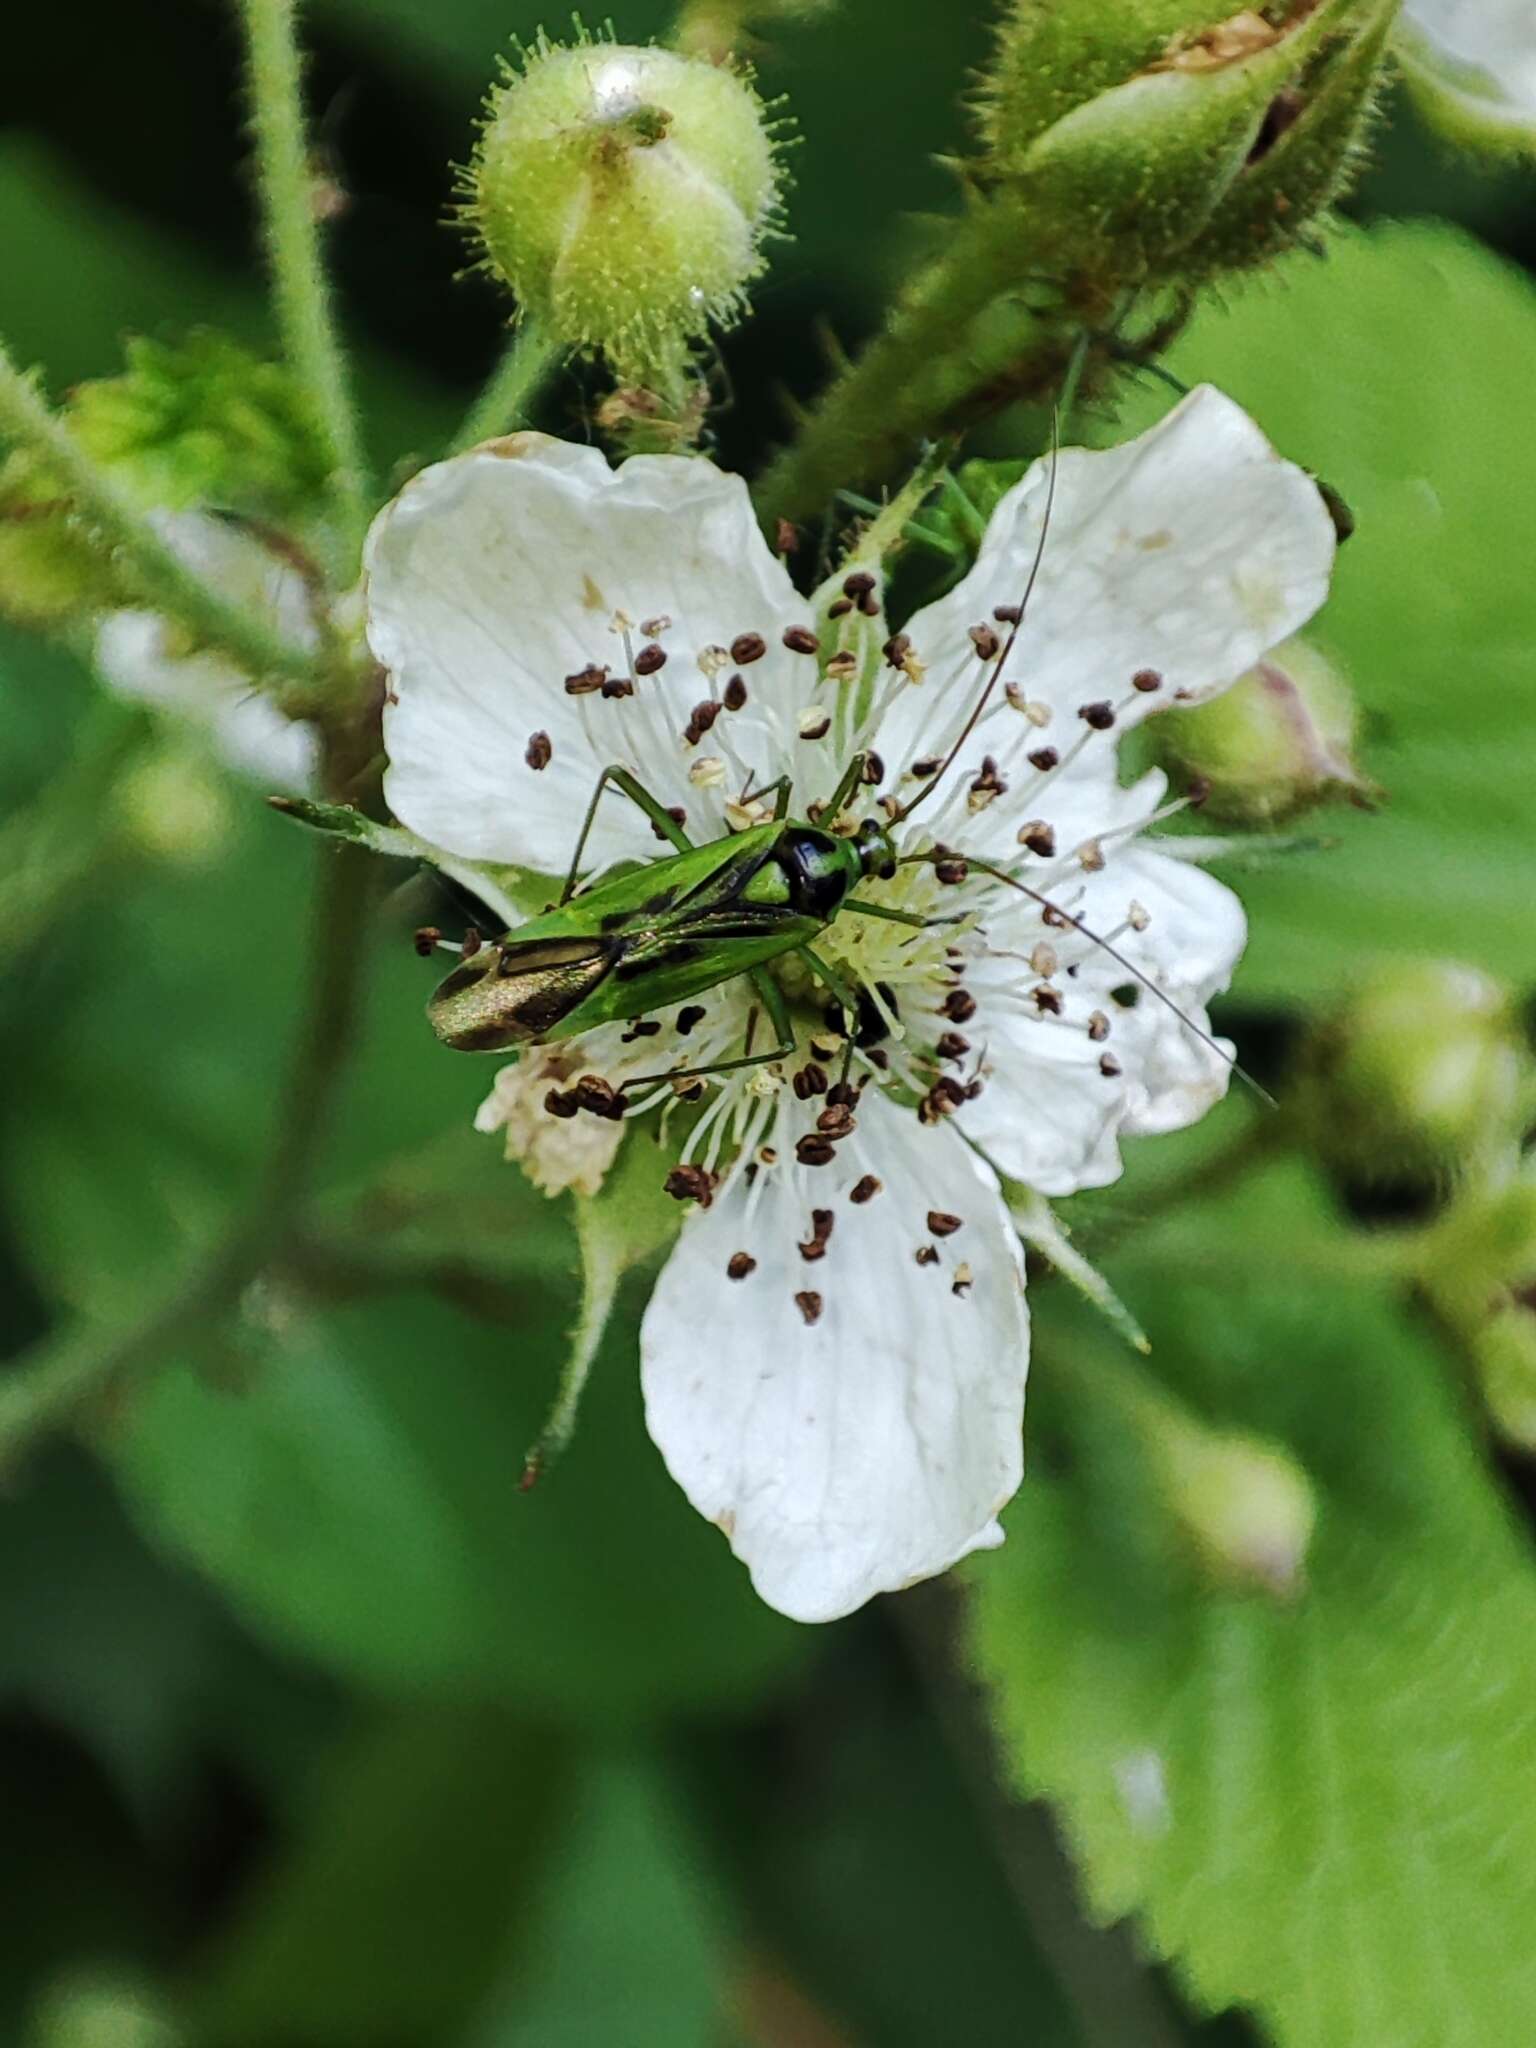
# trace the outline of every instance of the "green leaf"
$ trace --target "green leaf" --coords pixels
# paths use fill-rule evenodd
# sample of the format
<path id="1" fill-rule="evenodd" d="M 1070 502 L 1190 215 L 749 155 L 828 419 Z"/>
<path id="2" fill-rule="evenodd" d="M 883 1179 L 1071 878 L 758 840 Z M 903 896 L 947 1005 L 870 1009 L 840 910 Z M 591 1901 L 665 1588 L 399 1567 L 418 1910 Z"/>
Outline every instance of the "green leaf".
<path id="1" fill-rule="evenodd" d="M 1536 924 L 1529 912 L 1530 771 L 1519 737 L 1536 719 L 1536 580 L 1536 414 L 1530 405 L 1530 365 L 1536 357 L 1536 291 L 1528 278 L 1456 230 L 1418 223 L 1339 233 L 1324 260 L 1293 258 L 1268 279 L 1200 312 L 1168 360 L 1185 381 L 1212 381 L 1247 406 L 1284 454 L 1314 469 L 1344 494 L 1359 528 L 1340 553 L 1333 595 L 1313 634 L 1349 673 L 1367 715 L 1361 767 L 1386 788 L 1384 809 L 1368 816 L 1340 808 L 1320 820 L 1332 849 L 1235 878 L 1250 912 L 1252 939 L 1236 985 L 1243 998 L 1319 999 L 1348 977 L 1363 950 L 1443 951 L 1505 975 L 1536 976 Z M 1116 435 L 1164 408 L 1148 394 L 1126 408 Z"/>
<path id="2" fill-rule="evenodd" d="M 463 2048 L 587 2048 L 594 2043 L 622 2043 L 624 2048 L 717 2048 L 726 1963 L 721 1904 L 697 1863 L 659 1773 L 642 1758 L 615 1757 L 593 1771 L 553 1868 L 525 1956 L 506 1973 L 466 2038 Z"/>
<path id="3" fill-rule="evenodd" d="M 527 1912 L 569 1796 L 569 1759 L 555 1738 L 494 1709 L 446 1706 L 399 1713 L 363 1727 L 322 1769 L 294 1838 L 271 1860 L 189 1993 L 197 2040 L 210 2048 L 345 2042 L 348 2048 L 400 2048 L 465 2022 L 499 1974 L 510 1946 L 527 1933 Z"/>
<path id="4" fill-rule="evenodd" d="M 1059 1291 L 1038 1290 L 1034 1468 L 1009 1516 L 1006 1548 L 974 1569 L 973 1644 L 1016 1786 L 1056 1803 L 1097 1917 L 1139 1914 L 1144 1936 L 1206 2007 L 1252 2006 L 1281 2048 L 1463 2048 L 1501 2038 L 1536 1998 L 1536 1954 L 1529 1941 L 1530 1871 L 1536 1863 L 1536 1574 L 1472 1445 L 1445 1365 L 1386 1298 L 1273 1274 L 1272 1246 L 1315 1236 L 1320 1196 L 1284 1176 L 1213 1205 L 1197 1241 L 1203 1276 L 1179 1278 L 1178 1229 L 1116 1265 L 1116 1282 L 1147 1316 L 1159 1373 L 1205 1418 L 1275 1440 L 1308 1470 L 1320 1504 L 1307 1593 L 1294 1605 L 1205 1591 L 1184 1559 L 1137 1447 L 1094 1387 L 1094 1331 Z"/>

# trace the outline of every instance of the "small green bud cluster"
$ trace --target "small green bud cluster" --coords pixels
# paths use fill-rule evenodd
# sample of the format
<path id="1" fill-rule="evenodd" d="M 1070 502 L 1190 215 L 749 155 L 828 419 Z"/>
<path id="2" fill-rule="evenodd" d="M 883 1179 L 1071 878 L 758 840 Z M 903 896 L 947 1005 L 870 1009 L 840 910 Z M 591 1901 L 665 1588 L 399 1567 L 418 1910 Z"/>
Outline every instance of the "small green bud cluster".
<path id="1" fill-rule="evenodd" d="M 1536 1100 L 1532 1061 L 1511 992 L 1476 968 L 1437 960 L 1407 959 L 1385 963 L 1369 972 L 1341 1007 L 1316 1027 L 1303 1054 L 1296 1106 L 1309 1142 L 1326 1164 L 1349 1177 L 1371 1180 L 1413 1176 L 1446 1183 L 1511 1150 Z"/>
<path id="2" fill-rule="evenodd" d="M 772 120 L 749 82 L 728 68 L 653 47 L 629 47 L 597 40 L 566 49 L 542 40 L 491 94 L 483 130 L 466 182 L 464 214 L 490 268 L 515 294 L 520 310 L 564 346 L 603 352 L 624 382 L 671 386 L 691 344 L 741 311 L 746 287 L 763 269 L 762 240 L 775 221 L 781 182 Z"/>
<path id="3" fill-rule="evenodd" d="M 1437 1223 L 1418 1268 L 1417 1279 L 1423 1297 L 1473 1370 L 1491 1419 L 1503 1437 L 1523 1449 L 1536 1452 L 1536 1162 L 1528 1159 L 1461 1192 Z"/>
<path id="4" fill-rule="evenodd" d="M 982 186 L 999 203 L 1017 205 L 1033 259 L 1046 273 L 1107 296 L 1139 284 L 1186 285 L 1219 272 L 1264 262 L 1289 246 L 1339 196 L 1355 163 L 1375 99 L 1385 45 L 1398 0 L 1280 0 L 1219 15 L 1203 0 L 1012 0 L 981 92 Z"/>
<path id="5" fill-rule="evenodd" d="M 1359 726 L 1358 708 L 1346 680 L 1324 656 L 1299 639 L 1282 647 L 1222 695 L 1187 711 L 1173 710 L 1149 727 L 1159 759 L 1180 787 L 1201 790 L 1204 814 L 1217 822 L 1253 827 L 1273 826 L 1340 798 L 1368 808 L 1375 794 L 1352 759 Z"/>

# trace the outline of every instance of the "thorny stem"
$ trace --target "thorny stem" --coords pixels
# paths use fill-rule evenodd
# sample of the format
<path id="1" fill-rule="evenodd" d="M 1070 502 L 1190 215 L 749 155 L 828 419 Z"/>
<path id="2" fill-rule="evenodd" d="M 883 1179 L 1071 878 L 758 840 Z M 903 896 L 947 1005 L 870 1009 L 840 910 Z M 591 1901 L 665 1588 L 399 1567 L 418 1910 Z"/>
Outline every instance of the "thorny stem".
<path id="1" fill-rule="evenodd" d="M 336 327 L 331 293 L 321 254 L 313 169 L 306 138 L 301 91 L 301 65 L 296 35 L 297 0 L 242 0 L 248 46 L 250 87 L 259 190 L 277 313 L 289 362 L 312 403 L 324 443 L 330 482 L 341 515 L 345 556 L 337 565 L 345 582 L 354 571 L 369 517 L 367 472 L 347 366 Z"/>
<path id="2" fill-rule="evenodd" d="M 765 521 L 802 522 L 816 516 L 841 488 L 882 481 L 906 462 L 916 444 L 963 422 L 979 395 L 1006 382 L 1008 397 L 1050 393 L 1058 386 L 1083 324 L 1069 308 L 1033 313 L 1014 297 L 1020 281 L 1021 230 L 1015 216 L 996 206 L 979 205 L 954 237 L 950 250 L 921 277 L 887 329 L 835 381 L 803 423 L 797 440 L 771 465 L 756 494 Z M 982 320 L 990 308 L 1000 317 Z"/>
<path id="3" fill-rule="evenodd" d="M 450 442 L 447 453 L 459 454 L 486 440 L 513 430 L 524 423 L 530 402 L 559 359 L 562 344 L 542 330 L 530 317 L 522 318 L 499 363 Z"/>
<path id="4" fill-rule="evenodd" d="M 231 603 L 194 573 L 169 547 L 146 516 L 88 456 L 0 344 L 0 440 L 12 439 L 41 455 L 67 491 L 72 509 L 106 546 L 120 553 L 147 605 L 184 626 L 199 643 L 223 652 L 243 671 L 258 679 L 278 677 L 314 685 L 314 657 L 277 635 L 245 609 Z"/>
<path id="5" fill-rule="evenodd" d="M 170 1293 L 126 1332 L 75 1329 L 37 1346 L 0 1378 L 0 1464 L 9 1464 L 48 1429 L 69 1422 L 83 1406 L 146 1368 L 164 1363 L 206 1322 L 228 1311 L 294 1233 L 295 1216 L 326 1138 L 332 1109 L 359 1014 L 364 947 L 360 930 L 371 892 L 372 876 L 367 854 L 356 848 L 321 847 L 308 1010 L 278 1118 L 277 1137 L 246 1212 L 223 1242 L 193 1263 Z"/>

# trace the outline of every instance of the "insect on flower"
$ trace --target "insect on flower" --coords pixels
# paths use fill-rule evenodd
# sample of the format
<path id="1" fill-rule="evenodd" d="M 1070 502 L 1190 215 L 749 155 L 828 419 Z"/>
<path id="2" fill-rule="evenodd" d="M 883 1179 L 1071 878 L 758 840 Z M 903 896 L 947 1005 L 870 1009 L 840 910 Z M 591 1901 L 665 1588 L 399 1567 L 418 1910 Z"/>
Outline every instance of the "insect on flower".
<path id="1" fill-rule="evenodd" d="M 1154 835 L 1167 810 L 1161 775 L 1120 784 L 1117 738 L 1149 710 L 1210 697 L 1304 623 L 1325 597 L 1335 538 L 1317 491 L 1234 404 L 1204 389 L 1135 444 L 1041 462 L 999 505 L 971 574 L 892 634 L 877 553 L 854 554 L 810 602 L 763 543 L 744 486 L 700 458 L 636 457 L 614 472 L 597 452 L 525 434 L 423 472 L 379 518 L 369 548 L 369 637 L 390 679 L 387 794 L 403 835 L 505 918 L 506 935 L 462 960 L 431 1001 L 432 1024 L 450 1046 L 518 1052 L 480 1113 L 543 1187 L 594 1190 L 635 1123 L 664 1148 L 656 1172 L 689 1209 L 641 1326 L 642 1373 L 650 1431 L 695 1506 L 725 1529 L 765 1598 L 800 1619 L 829 1618 L 1001 1540 L 996 1514 L 1018 1485 L 1028 1336 L 1020 1248 L 999 1175 L 1051 1196 L 1114 1179 L 1122 1134 L 1177 1128 L 1200 1117 L 1226 1086 L 1232 1049 L 1212 1039 L 1204 1005 L 1227 981 L 1245 938 L 1237 899 Z M 506 871 L 551 874 L 559 846 L 565 889 L 544 915 L 519 921 Z"/>

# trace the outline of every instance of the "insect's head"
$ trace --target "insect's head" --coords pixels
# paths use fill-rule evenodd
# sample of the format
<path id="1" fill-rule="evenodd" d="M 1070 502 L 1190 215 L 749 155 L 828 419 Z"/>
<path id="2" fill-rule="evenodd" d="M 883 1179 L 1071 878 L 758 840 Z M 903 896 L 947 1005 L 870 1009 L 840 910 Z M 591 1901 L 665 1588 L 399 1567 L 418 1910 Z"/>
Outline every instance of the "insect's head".
<path id="1" fill-rule="evenodd" d="M 888 828 L 876 819 L 867 817 L 860 825 L 853 842 L 863 876 L 888 881 L 897 871 L 898 856 Z"/>
<path id="2" fill-rule="evenodd" d="M 561 1034 L 560 1026 L 570 1020 L 609 970 L 611 951 L 586 937 L 514 946 L 503 943 L 486 946 L 454 970 L 440 985 L 427 1005 L 427 1017 L 440 1040 L 454 1049 L 485 1052 L 505 1050 Z"/>

